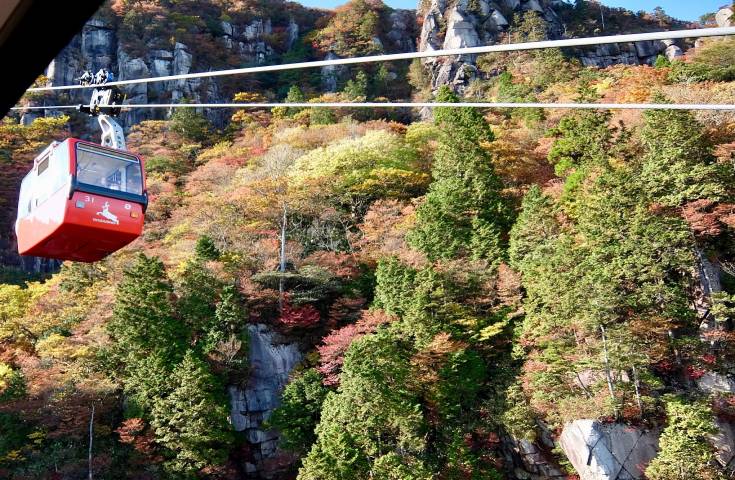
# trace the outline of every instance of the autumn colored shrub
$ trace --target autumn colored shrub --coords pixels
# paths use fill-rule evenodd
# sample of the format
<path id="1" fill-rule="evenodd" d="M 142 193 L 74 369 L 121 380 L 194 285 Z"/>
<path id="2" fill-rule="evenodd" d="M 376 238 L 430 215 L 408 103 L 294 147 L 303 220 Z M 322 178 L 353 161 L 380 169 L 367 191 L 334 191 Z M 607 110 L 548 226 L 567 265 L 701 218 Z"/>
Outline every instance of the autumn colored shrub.
<path id="1" fill-rule="evenodd" d="M 378 327 L 393 320 L 390 316 L 379 310 L 370 310 L 363 313 L 356 323 L 338 329 L 333 331 L 323 338 L 322 343 L 318 348 L 320 359 L 320 365 L 317 370 L 323 375 L 323 381 L 325 385 L 332 386 L 339 384 L 339 373 L 344 360 L 345 353 L 353 341 L 367 334 L 375 332 Z"/>

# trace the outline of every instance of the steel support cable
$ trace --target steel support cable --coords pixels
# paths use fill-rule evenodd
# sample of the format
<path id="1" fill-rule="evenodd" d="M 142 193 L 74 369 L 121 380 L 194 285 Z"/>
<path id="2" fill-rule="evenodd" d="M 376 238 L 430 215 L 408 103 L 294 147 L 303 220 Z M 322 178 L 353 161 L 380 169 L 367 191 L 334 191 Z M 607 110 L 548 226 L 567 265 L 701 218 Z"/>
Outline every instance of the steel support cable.
<path id="1" fill-rule="evenodd" d="M 616 103 L 518 103 L 496 102 L 458 102 L 454 103 L 432 102 L 329 102 L 321 103 L 304 102 L 302 103 L 209 103 L 187 104 L 124 104 L 115 107 L 125 109 L 194 108 L 259 109 L 280 107 L 293 108 L 460 108 L 502 108 L 582 109 L 605 110 L 694 110 L 717 111 L 735 111 L 735 104 L 678 104 Z M 77 109 L 75 105 L 51 105 L 43 106 L 15 107 L 11 110 L 29 111 L 36 110 L 54 110 Z"/>
<path id="2" fill-rule="evenodd" d="M 452 49 L 432 50 L 417 52 L 368 56 L 262 66 L 146 78 L 116 81 L 105 84 L 107 86 L 118 86 L 147 83 L 246 74 L 270 72 L 297 69 L 393 61 L 449 56 L 473 55 L 487 53 L 590 46 L 606 44 L 707 37 L 735 35 L 735 26 L 724 28 L 710 28 L 607 36 L 507 44 L 500 44 Z M 95 88 L 95 85 L 69 85 L 65 86 L 57 86 L 29 88 L 27 92 L 37 92 L 82 89 Z"/>

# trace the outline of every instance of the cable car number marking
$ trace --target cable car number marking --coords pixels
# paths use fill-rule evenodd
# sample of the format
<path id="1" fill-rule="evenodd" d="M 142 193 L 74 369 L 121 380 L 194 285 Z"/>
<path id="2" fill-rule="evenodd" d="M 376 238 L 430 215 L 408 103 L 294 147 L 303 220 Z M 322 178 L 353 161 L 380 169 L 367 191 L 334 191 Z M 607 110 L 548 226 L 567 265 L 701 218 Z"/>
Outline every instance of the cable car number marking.
<path id="1" fill-rule="evenodd" d="M 131 208 L 132 208 L 130 204 L 126 203 L 125 205 L 124 203 L 124 209 L 127 210 L 131 210 Z"/>
<path id="2" fill-rule="evenodd" d="M 86 194 L 84 199 L 86 203 L 94 203 L 95 199 L 95 197 L 87 195 Z"/>

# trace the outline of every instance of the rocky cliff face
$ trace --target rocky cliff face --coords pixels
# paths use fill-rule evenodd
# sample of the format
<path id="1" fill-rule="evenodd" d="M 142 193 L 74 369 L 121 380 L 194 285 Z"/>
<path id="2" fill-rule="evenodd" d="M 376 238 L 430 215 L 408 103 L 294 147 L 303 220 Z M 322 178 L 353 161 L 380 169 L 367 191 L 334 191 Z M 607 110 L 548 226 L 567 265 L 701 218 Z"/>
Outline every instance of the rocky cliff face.
<path id="1" fill-rule="evenodd" d="M 276 431 L 264 429 L 263 422 L 268 419 L 273 410 L 280 405 L 280 394 L 288 380 L 289 374 L 302 358 L 296 343 L 287 343 L 265 325 L 259 324 L 248 326 L 250 338 L 249 350 L 250 374 L 246 387 L 230 386 L 229 391 L 231 410 L 231 421 L 236 431 L 244 432 L 249 443 L 249 453 L 243 461 L 246 472 L 254 478 L 269 479 L 276 478 L 293 464 L 293 457 L 278 448 L 278 435 Z"/>
<path id="2" fill-rule="evenodd" d="M 501 0 L 497 2 L 486 0 L 475 2 L 468 0 L 459 0 L 455 2 L 444 0 L 432 0 L 430 5 L 423 15 L 422 28 L 419 41 L 419 51 L 428 51 L 478 46 L 496 43 L 502 33 L 506 32 L 510 26 L 510 16 L 516 12 L 529 11 L 536 11 L 556 29 L 560 26 L 553 8 L 543 6 L 538 0 Z M 475 65 L 476 55 L 464 55 L 454 57 L 429 58 L 423 61 L 431 75 L 431 83 L 434 88 L 447 84 L 460 91 L 479 75 Z"/>
<path id="3" fill-rule="evenodd" d="M 144 55 L 135 55 L 119 38 L 118 26 L 111 21 L 96 18 L 88 21 L 81 33 L 51 62 L 46 71 L 51 85 L 65 85 L 74 84 L 85 69 L 96 71 L 101 68 L 107 68 L 119 80 L 184 74 L 192 72 L 196 64 L 198 70 L 207 70 L 209 63 L 206 57 L 197 58 L 194 49 L 185 43 L 177 42 L 169 49 L 154 48 L 147 50 Z M 291 18 L 287 25 L 274 27 L 271 18 L 255 18 L 245 23 L 238 23 L 222 21 L 217 26 L 217 46 L 225 51 L 232 63 L 231 67 L 262 64 L 272 61 L 276 52 L 272 42 L 275 33 L 285 35 L 285 48 L 291 48 L 305 29 Z M 192 102 L 217 103 L 231 100 L 223 91 L 220 80 L 193 79 L 176 81 L 125 86 L 126 103 L 178 102 L 182 99 Z M 165 118 L 168 112 L 161 110 L 139 110 L 121 114 L 121 123 L 127 128 L 144 120 Z M 77 90 L 70 93 L 68 100 L 75 104 L 89 101 L 86 91 Z M 205 112 L 215 124 L 222 125 L 228 112 L 209 111 Z M 24 116 L 25 123 L 31 121 L 36 115 L 29 113 Z M 48 98 L 46 104 L 52 104 L 56 99 Z"/>
<path id="4" fill-rule="evenodd" d="M 525 12 L 536 12 L 547 24 L 547 34 L 550 39 L 562 38 L 565 28 L 557 10 L 562 2 L 558 0 L 456 0 L 432 0 L 428 8 L 420 14 L 422 27 L 419 43 L 419 51 L 460 48 L 494 44 L 515 27 L 514 20 L 517 14 Z M 601 45 L 595 48 L 578 49 L 570 52 L 586 66 L 605 67 L 616 64 L 640 65 L 653 64 L 658 55 L 664 54 L 670 59 L 681 57 L 683 53 L 682 47 L 672 41 L 658 41 Z M 461 56 L 425 59 L 424 63 L 430 74 L 433 88 L 446 84 L 461 92 L 479 73 L 475 65 L 476 55 Z"/>

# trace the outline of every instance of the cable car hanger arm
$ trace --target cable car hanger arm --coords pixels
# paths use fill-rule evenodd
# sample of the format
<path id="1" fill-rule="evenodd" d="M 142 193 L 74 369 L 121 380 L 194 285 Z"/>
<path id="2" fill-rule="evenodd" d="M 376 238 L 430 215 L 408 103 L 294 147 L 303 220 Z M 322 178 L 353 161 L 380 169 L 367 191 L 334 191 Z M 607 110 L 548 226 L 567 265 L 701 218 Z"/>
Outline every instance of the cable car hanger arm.
<path id="1" fill-rule="evenodd" d="M 100 126 L 102 131 L 101 140 L 101 145 L 106 147 L 113 148 L 120 150 L 126 150 L 126 143 L 123 129 L 111 116 L 120 114 L 120 107 L 124 100 L 124 96 L 117 88 L 101 85 L 94 89 L 92 95 L 89 105 L 80 105 L 76 108 L 80 111 L 96 117 Z"/>

